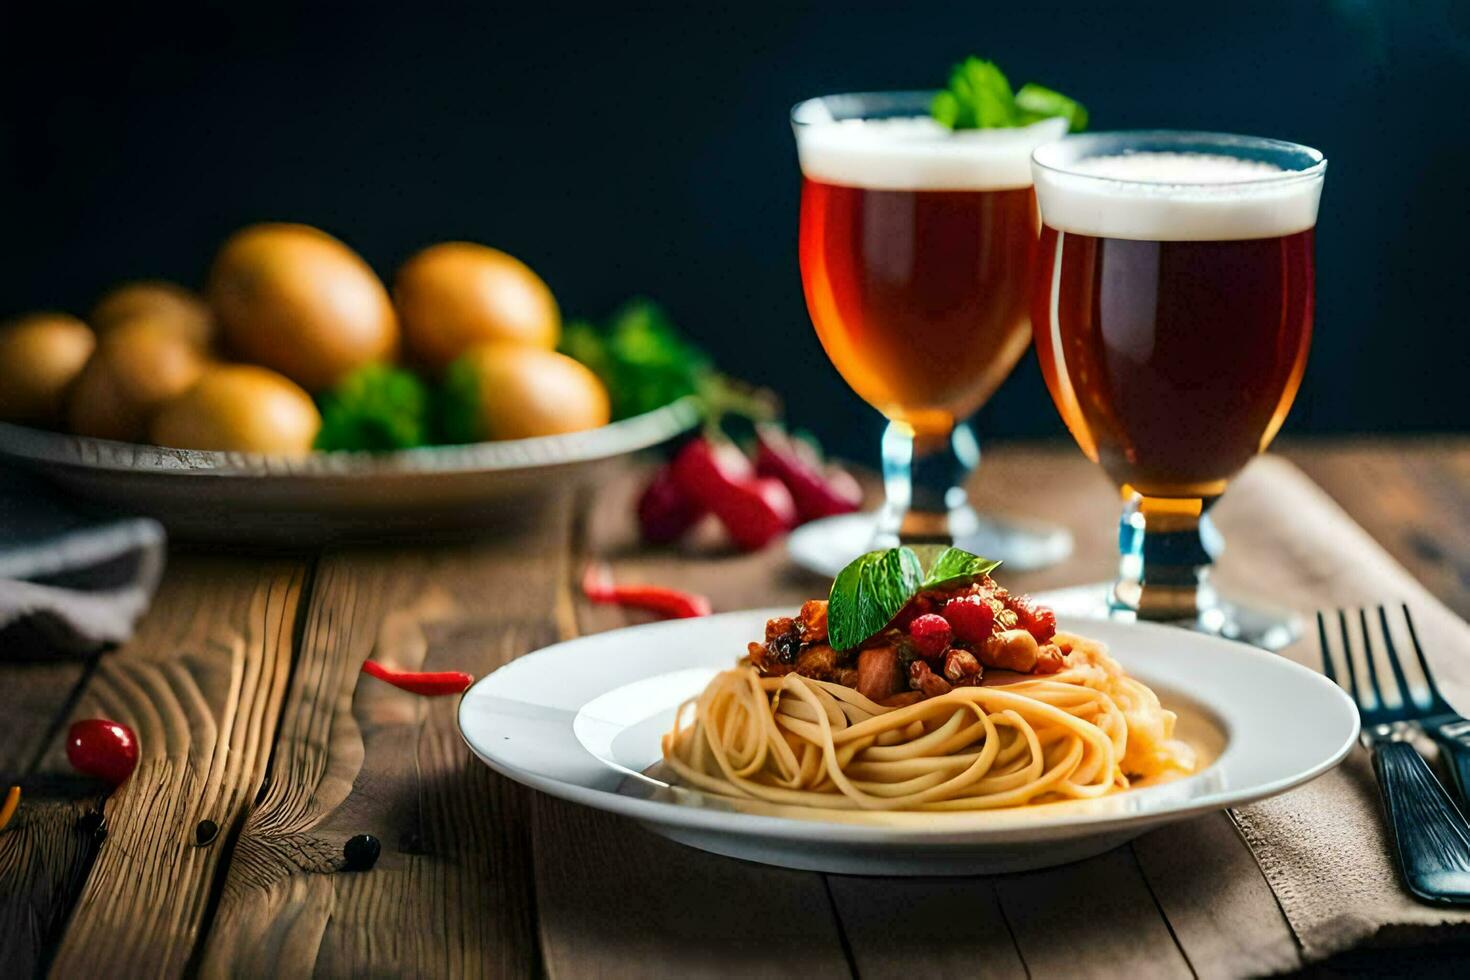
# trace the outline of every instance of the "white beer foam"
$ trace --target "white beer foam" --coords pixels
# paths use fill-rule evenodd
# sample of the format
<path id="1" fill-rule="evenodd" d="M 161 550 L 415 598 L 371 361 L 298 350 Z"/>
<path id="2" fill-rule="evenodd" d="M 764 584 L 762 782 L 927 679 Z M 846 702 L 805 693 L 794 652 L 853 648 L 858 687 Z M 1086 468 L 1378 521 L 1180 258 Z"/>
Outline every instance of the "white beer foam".
<path id="1" fill-rule="evenodd" d="M 1293 234 L 1315 226 L 1322 183 L 1321 172 L 1299 176 L 1268 163 L 1221 155 L 1166 152 L 1138 152 L 1121 155 L 1092 157 L 1069 163 L 1065 172 L 1047 167 L 1042 153 L 1034 170 L 1038 202 L 1044 223 L 1061 231 L 1098 237 L 1164 241 L 1203 241 L 1269 238 Z"/>
<path id="2" fill-rule="evenodd" d="M 996 190 L 1024 188 L 1032 185 L 1030 155 L 1036 147 L 1066 135 L 1067 121 L 1060 118 L 1045 119 L 1026 127 L 951 131 L 929 117 L 914 116 L 871 120 L 814 121 L 796 127 L 799 160 L 804 176 L 826 183 L 877 190 Z"/>

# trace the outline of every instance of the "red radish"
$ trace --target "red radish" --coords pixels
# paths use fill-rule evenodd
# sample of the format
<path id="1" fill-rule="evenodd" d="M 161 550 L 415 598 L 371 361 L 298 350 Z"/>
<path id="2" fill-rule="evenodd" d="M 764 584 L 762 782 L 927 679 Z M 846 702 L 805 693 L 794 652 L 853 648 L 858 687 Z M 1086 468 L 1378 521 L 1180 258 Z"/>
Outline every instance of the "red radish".
<path id="1" fill-rule="evenodd" d="M 802 522 L 852 512 L 860 508 L 862 501 L 862 489 L 851 475 L 838 467 L 824 466 L 815 450 L 790 437 L 779 425 L 765 424 L 757 427 L 756 469 L 760 475 L 779 479 L 791 493 Z"/>
<path id="2" fill-rule="evenodd" d="M 738 547 L 747 551 L 757 550 L 796 525 L 797 513 L 791 494 L 779 480 L 754 476 L 750 463 L 736 447 L 727 443 L 714 443 L 704 438 L 696 438 L 685 445 L 670 464 L 674 480 L 689 497 L 718 518 Z"/>
<path id="3" fill-rule="evenodd" d="M 136 766 L 139 752 L 136 736 L 128 726 L 105 719 L 87 719 L 73 723 L 69 728 L 66 746 L 68 760 L 79 772 L 102 779 L 114 787 L 127 780 Z"/>
<path id="4" fill-rule="evenodd" d="M 704 514 L 704 509 L 692 500 L 677 483 L 669 466 L 663 466 L 655 474 L 640 496 L 637 505 L 637 514 L 643 539 L 652 544 L 667 544 L 677 539 L 692 527 Z"/>

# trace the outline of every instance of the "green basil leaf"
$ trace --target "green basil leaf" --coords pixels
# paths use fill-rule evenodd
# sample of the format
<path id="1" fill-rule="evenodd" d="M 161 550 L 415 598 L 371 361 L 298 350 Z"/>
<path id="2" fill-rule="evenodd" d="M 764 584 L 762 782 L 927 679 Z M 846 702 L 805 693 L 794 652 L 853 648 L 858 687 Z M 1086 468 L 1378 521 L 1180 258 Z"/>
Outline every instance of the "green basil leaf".
<path id="1" fill-rule="evenodd" d="M 917 555 L 907 547 L 867 553 L 853 561 L 840 572 L 834 581 L 829 595 L 828 618 L 829 642 L 836 650 L 852 649 L 882 630 L 919 590 L 923 574 Z"/>
<path id="2" fill-rule="evenodd" d="M 1062 117 L 1068 121 L 1069 132 L 1082 132 L 1088 124 L 1088 112 L 1081 103 L 1056 91 L 1034 83 L 1027 83 L 1015 94 L 1015 104 L 1028 121 L 1036 121 L 1043 118 Z"/>
<path id="3" fill-rule="evenodd" d="M 991 572 L 1002 563 L 997 560 L 991 560 L 954 547 L 948 547 L 940 551 L 930 560 L 924 563 L 927 570 L 920 587 L 921 591 L 934 588 L 943 587 L 978 578 Z"/>

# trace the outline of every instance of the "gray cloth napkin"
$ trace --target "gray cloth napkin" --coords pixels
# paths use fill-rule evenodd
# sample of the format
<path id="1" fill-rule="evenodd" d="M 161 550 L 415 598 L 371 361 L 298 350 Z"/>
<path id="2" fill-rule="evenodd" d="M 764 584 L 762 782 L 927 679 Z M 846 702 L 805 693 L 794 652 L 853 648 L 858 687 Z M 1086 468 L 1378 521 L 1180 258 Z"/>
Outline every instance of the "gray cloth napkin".
<path id="1" fill-rule="evenodd" d="M 86 515 L 70 507 L 58 491 L 17 470 L 0 466 L 0 656 L 79 655 L 126 641 L 150 602 L 162 572 L 165 556 L 165 534 L 161 525 L 148 518 L 107 519 Z"/>

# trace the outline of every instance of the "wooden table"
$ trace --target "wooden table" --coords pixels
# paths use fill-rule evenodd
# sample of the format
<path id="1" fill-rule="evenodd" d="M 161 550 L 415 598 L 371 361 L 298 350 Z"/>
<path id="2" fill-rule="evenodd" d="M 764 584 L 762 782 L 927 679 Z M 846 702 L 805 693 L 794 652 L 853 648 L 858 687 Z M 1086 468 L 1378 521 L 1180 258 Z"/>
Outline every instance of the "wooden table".
<path id="1" fill-rule="evenodd" d="M 676 552 L 640 549 L 628 513 L 637 473 L 628 472 L 579 501 L 552 494 L 537 518 L 491 539 L 440 546 L 345 548 L 289 556 L 175 552 L 154 607 L 128 646 L 85 663 L 0 661 L 0 782 L 18 776 L 29 791 L 17 820 L 0 838 L 0 973 L 72 975 L 613 974 L 799 973 L 804 975 L 1075 974 L 1082 971 L 1186 976 L 1207 967 L 1211 945 L 1233 941 L 1227 925 L 1172 903 L 1168 868 L 1145 867 L 1129 846 L 1094 860 L 1112 865 L 1118 888 L 1105 904 L 1069 888 L 1069 868 L 992 879 L 872 880 L 770 869 L 685 849 L 620 820 L 528 792 L 475 763 L 455 732 L 455 699 L 419 699 L 358 675 L 369 653 L 429 669 L 462 668 L 482 675 L 518 655 L 559 639 L 624 623 L 621 612 L 584 603 L 573 582 L 589 558 L 609 559 L 620 576 L 706 591 L 720 610 L 800 600 L 825 584 L 790 568 L 781 549 L 738 557 L 701 540 Z M 1284 450 L 1407 567 L 1459 614 L 1470 616 L 1470 439 L 1290 445 Z M 1117 499 L 1101 475 L 1068 446 L 1008 446 L 988 453 L 975 494 L 982 507 L 1041 505 L 1077 532 L 1077 554 L 1067 566 L 1011 580 L 1030 590 L 1110 575 Z M 145 751 L 135 776 L 108 800 L 69 772 L 60 743 L 68 719 L 102 715 L 132 724 Z M 363 832 L 380 838 L 384 852 L 372 872 L 341 871 L 344 841 Z M 214 821 L 219 835 L 200 837 L 200 821 Z"/>

